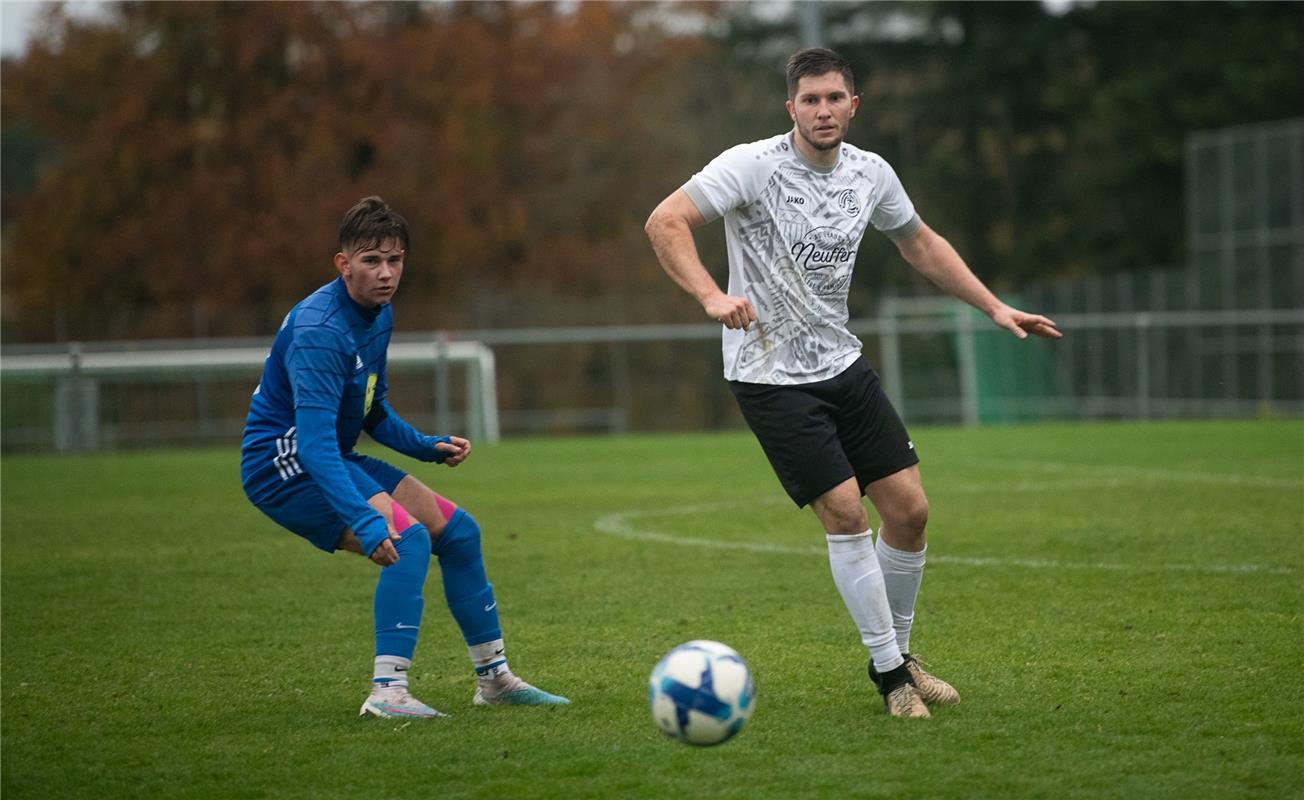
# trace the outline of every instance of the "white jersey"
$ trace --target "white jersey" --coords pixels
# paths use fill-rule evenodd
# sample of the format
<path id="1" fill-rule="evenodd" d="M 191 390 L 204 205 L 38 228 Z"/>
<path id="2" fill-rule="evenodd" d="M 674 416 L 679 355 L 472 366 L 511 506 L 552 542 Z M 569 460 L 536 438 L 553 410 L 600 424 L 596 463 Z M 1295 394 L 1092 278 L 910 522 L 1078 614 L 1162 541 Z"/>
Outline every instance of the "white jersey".
<path id="1" fill-rule="evenodd" d="M 920 224 L 912 203 L 891 166 L 879 156 L 843 142 L 837 163 L 829 169 L 808 163 L 795 148 L 791 132 L 726 150 L 682 187 L 708 221 L 724 216 L 729 264 L 728 293 L 749 299 L 759 318 L 748 330 L 723 330 L 724 372 L 726 379 L 753 383 L 790 385 L 824 380 L 840 374 L 859 357 L 862 344 L 848 329 L 847 296 L 858 249 L 868 223 L 895 239 L 911 234 Z"/>

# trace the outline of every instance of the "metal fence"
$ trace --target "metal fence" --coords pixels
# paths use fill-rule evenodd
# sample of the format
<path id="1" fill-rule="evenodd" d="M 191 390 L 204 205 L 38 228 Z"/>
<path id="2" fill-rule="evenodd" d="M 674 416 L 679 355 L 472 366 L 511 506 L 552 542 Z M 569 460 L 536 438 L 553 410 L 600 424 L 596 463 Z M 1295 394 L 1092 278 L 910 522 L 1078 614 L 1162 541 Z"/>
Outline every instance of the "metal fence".
<path id="1" fill-rule="evenodd" d="M 242 340 L 212 340 L 171 346 L 147 343 L 73 344 L 64 348 L 11 348 L 0 359 L 0 421 L 0 442 L 6 450 L 52 450 L 71 452 L 153 445 L 221 443 L 238 440 L 250 398 L 269 348 L 269 342 Z M 413 373 L 425 377 L 422 388 L 434 413 L 446 418 L 453 404 L 454 385 L 461 387 L 459 429 L 481 440 L 496 441 L 499 437 L 494 354 L 476 342 L 453 341 L 441 333 L 392 343 L 387 356 L 392 380 L 414 385 Z"/>
<path id="2" fill-rule="evenodd" d="M 1052 312 L 1067 334 L 1062 341 L 1018 340 L 954 301 L 918 299 L 886 302 L 880 317 L 852 322 L 895 403 L 910 423 L 972 424 L 1043 420 L 1304 415 L 1304 310 Z M 461 432 L 493 440 L 499 431 L 508 436 L 741 428 L 743 424 L 720 373 L 719 329 L 713 325 L 484 330 L 462 335 L 432 334 L 397 339 L 393 348 L 412 357 L 391 358 L 391 398 L 401 413 L 426 430 Z M 20 354 L 0 358 L 0 442 L 6 451 L 110 449 L 167 445 L 236 445 L 265 350 L 240 342 L 238 347 L 176 350 L 119 350 L 109 360 L 100 353 Z M 446 339 L 458 345 L 442 349 L 430 343 Z"/>

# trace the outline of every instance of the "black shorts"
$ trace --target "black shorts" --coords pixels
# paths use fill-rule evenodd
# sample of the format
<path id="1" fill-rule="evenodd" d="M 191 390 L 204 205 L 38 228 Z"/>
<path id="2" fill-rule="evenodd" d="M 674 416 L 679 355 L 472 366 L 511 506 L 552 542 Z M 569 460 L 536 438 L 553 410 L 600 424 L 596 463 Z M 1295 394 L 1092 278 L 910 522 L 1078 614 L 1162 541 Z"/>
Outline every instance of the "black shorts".
<path id="1" fill-rule="evenodd" d="M 743 415 L 756 436 L 786 492 L 800 508 L 851 477 L 856 477 L 862 493 L 866 485 L 920 462 L 901 419 L 882 390 L 877 374 L 861 358 L 834 378 L 807 384 L 773 385 L 729 381 Z"/>

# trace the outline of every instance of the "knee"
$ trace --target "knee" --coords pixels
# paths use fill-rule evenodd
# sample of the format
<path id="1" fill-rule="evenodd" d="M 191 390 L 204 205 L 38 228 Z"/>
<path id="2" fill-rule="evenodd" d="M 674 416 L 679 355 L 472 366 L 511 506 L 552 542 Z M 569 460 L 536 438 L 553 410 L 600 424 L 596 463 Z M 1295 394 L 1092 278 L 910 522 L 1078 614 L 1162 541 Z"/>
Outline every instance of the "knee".
<path id="1" fill-rule="evenodd" d="M 405 556 L 410 553 L 414 554 L 421 553 L 430 554 L 432 546 L 430 534 L 426 527 L 419 523 L 411 523 L 404 529 L 400 529 L 400 540 L 395 544 L 401 556 Z"/>
<path id="2" fill-rule="evenodd" d="M 433 542 L 433 553 L 442 559 L 452 559 L 479 558 L 481 548 L 481 534 L 479 525 L 471 514 L 459 508 L 449 517 L 442 530 Z"/>
<path id="3" fill-rule="evenodd" d="M 826 527 L 832 533 L 857 533 L 863 531 L 869 527 L 869 518 L 863 507 L 854 507 L 841 510 L 833 514 L 830 520 L 826 520 Z"/>
<path id="4" fill-rule="evenodd" d="M 869 519 L 860 492 L 853 478 L 815 499 L 811 504 L 812 509 L 823 525 L 827 533 L 834 534 L 847 534 L 858 533 L 869 528 Z"/>
<path id="5" fill-rule="evenodd" d="M 927 523 L 929 508 L 926 498 L 921 496 L 902 507 L 884 515 L 884 521 L 889 527 L 914 537 L 923 537 Z"/>
<path id="6" fill-rule="evenodd" d="M 869 518 L 863 504 L 857 503 L 829 504 L 817 509 L 816 513 L 826 531 L 831 534 L 849 534 L 858 533 L 865 530 L 869 527 Z"/>

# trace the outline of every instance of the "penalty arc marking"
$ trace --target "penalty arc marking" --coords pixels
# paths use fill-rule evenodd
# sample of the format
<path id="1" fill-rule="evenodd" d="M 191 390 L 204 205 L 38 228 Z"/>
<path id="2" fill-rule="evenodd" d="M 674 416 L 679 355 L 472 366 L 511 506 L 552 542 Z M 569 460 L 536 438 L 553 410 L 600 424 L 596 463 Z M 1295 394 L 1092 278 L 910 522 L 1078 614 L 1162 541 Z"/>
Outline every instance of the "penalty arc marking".
<path id="1" fill-rule="evenodd" d="M 696 547 L 787 555 L 826 556 L 828 551 L 823 546 L 801 546 L 759 542 L 725 540 L 675 534 L 651 529 L 639 524 L 641 518 L 653 516 L 684 515 L 718 512 L 724 509 L 744 505 L 740 503 L 711 503 L 618 512 L 601 516 L 592 523 L 596 531 L 624 539 Z M 1125 572 L 1148 571 L 1215 573 L 1290 574 L 1294 571 L 1290 567 L 1260 564 L 1201 564 L 1179 563 L 1138 564 L 988 557 L 971 557 L 929 554 L 929 564 L 983 567 L 1018 567 L 1040 569 L 1090 570 Z"/>

